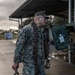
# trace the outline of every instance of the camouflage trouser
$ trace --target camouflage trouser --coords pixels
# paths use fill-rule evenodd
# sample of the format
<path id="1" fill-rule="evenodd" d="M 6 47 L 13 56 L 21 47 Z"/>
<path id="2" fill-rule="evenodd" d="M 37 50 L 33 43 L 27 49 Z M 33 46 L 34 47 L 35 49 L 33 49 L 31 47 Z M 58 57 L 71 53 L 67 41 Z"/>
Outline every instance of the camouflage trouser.
<path id="1" fill-rule="evenodd" d="M 27 62 L 29 63 L 25 63 L 23 69 L 23 75 L 35 75 L 35 67 L 33 63 Z M 46 75 L 45 72 L 44 67 L 44 63 L 40 60 L 38 61 L 39 69 L 39 73 L 36 75 Z"/>

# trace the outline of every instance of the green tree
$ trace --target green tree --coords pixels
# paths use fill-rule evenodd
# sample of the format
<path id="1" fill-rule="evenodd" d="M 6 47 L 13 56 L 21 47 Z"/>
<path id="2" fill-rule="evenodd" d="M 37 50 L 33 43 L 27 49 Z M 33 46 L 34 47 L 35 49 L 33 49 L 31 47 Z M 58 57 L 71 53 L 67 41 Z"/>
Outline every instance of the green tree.
<path id="1" fill-rule="evenodd" d="M 27 19 L 23 22 L 23 26 L 27 25 L 28 24 L 32 21 L 33 21 L 33 18 L 31 17 Z"/>
<path id="2" fill-rule="evenodd" d="M 54 16 L 55 17 L 50 16 L 51 19 L 48 20 L 46 24 L 48 24 L 46 25 L 50 27 L 50 28 L 55 25 L 60 25 L 69 23 L 68 22 L 68 20 L 66 19 Z M 23 26 L 27 25 L 28 24 L 32 21 L 33 21 L 33 17 L 31 17 L 27 19 L 23 22 Z"/>
<path id="3" fill-rule="evenodd" d="M 54 16 L 52 24 L 57 25 L 67 24 L 68 22 L 68 20 L 66 19 Z"/>

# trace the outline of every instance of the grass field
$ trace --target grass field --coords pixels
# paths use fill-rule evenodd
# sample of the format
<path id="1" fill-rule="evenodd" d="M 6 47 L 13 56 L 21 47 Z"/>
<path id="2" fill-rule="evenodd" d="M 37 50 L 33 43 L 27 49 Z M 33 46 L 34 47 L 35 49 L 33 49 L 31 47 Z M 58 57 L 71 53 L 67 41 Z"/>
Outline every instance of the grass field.
<path id="1" fill-rule="evenodd" d="M 4 39 L 4 34 L 0 34 L 0 40 Z"/>

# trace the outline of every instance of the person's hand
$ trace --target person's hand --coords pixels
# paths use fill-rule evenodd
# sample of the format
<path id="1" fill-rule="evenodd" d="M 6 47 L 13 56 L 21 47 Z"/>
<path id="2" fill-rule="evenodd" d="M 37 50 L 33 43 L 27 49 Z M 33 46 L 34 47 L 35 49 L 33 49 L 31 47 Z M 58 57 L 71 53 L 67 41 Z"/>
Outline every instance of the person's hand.
<path id="1" fill-rule="evenodd" d="M 51 65 L 49 60 L 46 60 L 45 67 L 47 69 L 49 69 Z"/>
<path id="2" fill-rule="evenodd" d="M 19 64 L 14 63 L 12 66 L 13 71 L 14 70 L 17 70 L 19 68 Z"/>
<path id="3" fill-rule="evenodd" d="M 52 66 L 51 65 L 50 59 L 51 59 L 49 55 L 46 60 L 45 67 L 47 69 L 48 69 Z"/>

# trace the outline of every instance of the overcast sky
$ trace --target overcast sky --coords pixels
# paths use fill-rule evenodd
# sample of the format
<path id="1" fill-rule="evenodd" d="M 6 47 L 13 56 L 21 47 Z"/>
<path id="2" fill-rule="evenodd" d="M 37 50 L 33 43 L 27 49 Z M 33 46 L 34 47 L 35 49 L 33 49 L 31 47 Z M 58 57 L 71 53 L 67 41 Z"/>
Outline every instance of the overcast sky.
<path id="1" fill-rule="evenodd" d="M 23 4 L 24 1 L 25 3 L 25 0 L 0 0 L 0 30 L 2 28 L 3 29 L 16 28 L 18 28 L 18 23 L 14 21 L 10 21 L 9 18 L 9 17 L 19 6 Z"/>

